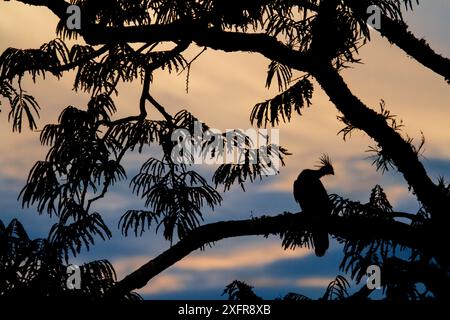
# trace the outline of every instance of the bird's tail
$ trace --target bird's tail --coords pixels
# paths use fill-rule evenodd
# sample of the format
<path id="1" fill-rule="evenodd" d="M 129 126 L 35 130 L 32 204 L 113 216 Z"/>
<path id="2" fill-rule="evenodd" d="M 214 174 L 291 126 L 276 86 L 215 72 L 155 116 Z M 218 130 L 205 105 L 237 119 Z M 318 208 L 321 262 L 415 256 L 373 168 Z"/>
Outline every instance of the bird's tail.
<path id="1" fill-rule="evenodd" d="M 321 231 L 319 230 L 312 233 L 313 246 L 314 246 L 316 257 L 320 257 L 324 256 L 326 252 L 329 247 L 329 242 L 328 233 L 325 231 Z"/>

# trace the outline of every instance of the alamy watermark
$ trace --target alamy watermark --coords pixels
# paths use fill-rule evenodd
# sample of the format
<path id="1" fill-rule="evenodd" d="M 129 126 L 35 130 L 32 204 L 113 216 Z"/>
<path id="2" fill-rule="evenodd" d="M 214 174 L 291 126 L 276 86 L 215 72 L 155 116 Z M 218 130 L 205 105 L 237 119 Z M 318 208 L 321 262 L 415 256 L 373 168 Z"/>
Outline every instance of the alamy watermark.
<path id="1" fill-rule="evenodd" d="M 67 7 L 66 12 L 69 15 L 66 21 L 66 27 L 70 30 L 80 30 L 81 28 L 81 8 L 77 5 L 71 5 Z"/>
<path id="2" fill-rule="evenodd" d="M 367 25 L 372 28 L 377 30 L 381 29 L 381 9 L 379 6 L 375 5 L 372 5 L 367 8 L 366 13 L 370 15 L 367 20 Z"/>
<path id="3" fill-rule="evenodd" d="M 178 129 L 173 132 L 171 137 L 172 141 L 176 143 L 172 150 L 171 157 L 172 161 L 177 164 L 217 164 L 258 165 L 262 175 L 275 175 L 279 172 L 280 166 L 279 133 L 279 129 L 260 129 L 250 128 L 246 130 L 238 129 L 227 129 L 225 133 L 217 129 L 211 128 L 205 129 L 203 122 L 195 121 L 193 131 L 189 131 L 185 129 Z"/>
<path id="4" fill-rule="evenodd" d="M 81 289 L 81 271 L 79 266 L 77 265 L 69 265 L 66 270 L 66 272 L 68 276 L 66 281 L 66 285 L 67 289 L 72 290 L 77 290 Z"/>
<path id="5" fill-rule="evenodd" d="M 379 266 L 377 265 L 370 265 L 366 270 L 367 279 L 366 284 L 368 289 L 372 290 L 377 289 L 381 289 L 381 270 Z"/>

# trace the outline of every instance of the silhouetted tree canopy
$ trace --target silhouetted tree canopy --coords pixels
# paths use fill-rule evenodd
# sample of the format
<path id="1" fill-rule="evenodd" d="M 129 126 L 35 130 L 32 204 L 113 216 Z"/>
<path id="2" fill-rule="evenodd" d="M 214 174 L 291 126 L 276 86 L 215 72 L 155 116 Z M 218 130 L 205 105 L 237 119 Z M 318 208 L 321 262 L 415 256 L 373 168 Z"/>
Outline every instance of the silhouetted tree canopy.
<path id="1" fill-rule="evenodd" d="M 20 223 L 14 219 L 6 226 L 0 222 L 0 295 L 78 295 L 87 299 L 110 298 L 138 298 L 132 291 L 146 285 L 148 281 L 196 249 L 225 238 L 249 235 L 279 235 L 281 247 L 287 250 L 313 245 L 312 232 L 318 221 L 303 213 L 288 213 L 280 206 L 281 214 L 244 220 L 202 224 L 204 207 L 213 209 L 221 205 L 222 198 L 217 189 L 229 190 L 231 186 L 263 178 L 273 161 L 291 155 L 283 146 L 269 145 L 269 160 L 253 164 L 248 158 L 263 151 L 254 148 L 248 136 L 239 131 L 233 139 L 217 134 L 217 146 L 204 141 L 202 148 L 206 156 L 213 158 L 221 155 L 219 145 L 233 144 L 245 150 L 244 163 L 220 165 L 210 183 L 188 164 L 177 163 L 171 155 L 176 143 L 170 139 L 175 130 L 182 129 L 194 135 L 196 117 L 186 109 L 170 115 L 150 92 L 155 70 L 178 72 L 190 68 L 195 61 L 187 61 L 183 55 L 189 47 L 196 46 L 230 52 L 241 51 L 261 54 L 269 60 L 266 86 L 277 85 L 280 93 L 269 100 L 256 103 L 249 120 L 258 127 L 275 126 L 301 115 L 304 108 L 312 105 L 314 78 L 341 114 L 343 138 L 349 138 L 353 131 L 360 130 L 374 140 L 373 163 L 380 171 L 398 170 L 422 206 L 418 213 L 394 212 L 382 188 L 375 185 L 368 203 L 361 203 L 330 194 L 331 213 L 320 222 L 322 230 L 344 245 L 344 257 L 340 265 L 340 271 L 362 287 L 355 295 L 348 295 L 349 283 L 341 274 L 328 287 L 322 300 L 368 299 L 372 292 L 361 282 L 369 265 L 378 265 L 383 269 L 382 285 L 385 299 L 392 300 L 450 299 L 448 238 L 450 199 L 450 185 L 443 180 L 433 181 L 418 158 L 423 144 L 415 146 L 412 140 L 400 131 L 401 125 L 381 102 L 381 110 L 369 107 L 352 93 L 341 75 L 342 70 L 359 62 L 358 50 L 371 40 L 371 33 L 378 32 L 426 67 L 450 81 L 450 60 L 435 53 L 427 43 L 413 35 L 403 19 L 403 10 L 413 10 L 418 1 L 404 0 L 235 0 L 71 0 L 17 0 L 22 3 L 49 8 L 59 19 L 55 39 L 35 49 L 6 49 L 0 57 L 0 93 L 9 103 L 9 119 L 13 131 L 37 130 L 36 117 L 45 110 L 33 96 L 26 93 L 21 82 L 26 76 L 37 82 L 50 75 L 61 79 L 68 71 L 75 71 L 74 90 L 90 94 L 90 102 L 82 108 L 68 104 L 55 124 L 47 124 L 41 131 L 40 142 L 48 148 L 47 157 L 34 165 L 20 194 L 22 205 L 58 218 L 46 239 L 30 239 Z M 106 196 L 110 187 L 128 176 L 121 162 L 128 151 L 142 151 L 145 146 L 160 146 L 163 156 L 151 155 L 131 182 L 131 191 L 145 200 L 145 208 L 130 208 L 120 219 L 119 228 L 124 236 L 133 233 L 139 236 L 153 224 L 162 229 L 165 238 L 174 245 L 118 282 L 112 266 L 108 261 L 95 261 L 82 266 L 83 288 L 75 293 L 65 287 L 66 269 L 69 258 L 92 246 L 98 238 L 109 239 L 111 233 L 100 212 L 92 211 L 92 204 Z M 114 100 L 119 83 L 139 82 L 143 89 L 134 114 L 118 119 Z M 260 299 L 247 284 L 237 281 L 227 286 L 224 292 L 233 300 L 255 300 Z M 72 4 L 81 7 L 81 30 L 67 28 L 67 7 Z M 377 5 L 381 12 L 381 30 L 369 29 L 367 7 Z M 308 298 L 298 293 L 289 293 L 283 299 L 304 300 Z M 77 44 L 69 46 L 68 39 L 78 39 Z M 201 131 L 206 132 L 209 127 L 204 123 Z"/>

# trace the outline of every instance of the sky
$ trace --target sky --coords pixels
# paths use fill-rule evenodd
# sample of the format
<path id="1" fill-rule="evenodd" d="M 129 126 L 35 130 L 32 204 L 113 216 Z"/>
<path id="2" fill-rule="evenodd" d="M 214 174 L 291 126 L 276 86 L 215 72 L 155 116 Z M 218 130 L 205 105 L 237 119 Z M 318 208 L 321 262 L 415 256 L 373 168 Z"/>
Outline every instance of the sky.
<path id="1" fill-rule="evenodd" d="M 322 179 L 328 191 L 357 201 L 367 201 L 372 188 L 378 183 L 383 187 L 395 209 L 400 211 L 417 212 L 418 204 L 408 190 L 401 175 L 393 171 L 382 174 L 373 167 L 366 151 L 373 143 L 364 133 L 356 132 L 345 142 L 338 133 L 344 125 L 337 121 L 338 112 L 316 83 L 313 104 L 299 116 L 294 116 L 290 123 L 279 125 L 280 143 L 292 153 L 279 175 L 267 178 L 260 182 L 246 185 L 245 194 L 238 185 L 223 194 L 223 204 L 213 211 L 204 208 L 205 223 L 224 220 L 243 219 L 261 215 L 275 215 L 285 211 L 296 212 L 300 209 L 292 197 L 292 184 L 301 170 L 313 167 L 324 152 L 332 158 L 336 174 Z M 256 293 L 266 298 L 278 298 L 291 291 L 318 297 L 339 271 L 342 247 L 334 241 L 325 257 L 317 258 L 309 249 L 283 250 L 279 238 L 245 237 L 221 241 L 180 261 L 150 281 L 148 285 L 139 291 L 147 299 L 221 299 L 224 286 L 236 279 L 244 281 L 255 287 Z M 425 149 L 422 160 L 432 178 L 450 177 L 450 89 L 444 80 L 409 57 L 401 50 L 374 34 L 372 41 L 359 51 L 362 63 L 344 71 L 343 75 L 352 91 L 369 106 L 378 110 L 381 98 L 386 102 L 386 107 L 405 123 L 404 132 L 419 142 L 422 131 L 426 139 Z M 225 53 L 208 49 L 193 65 L 190 73 L 189 90 L 186 94 L 186 74 L 155 73 L 151 94 L 173 114 L 182 109 L 187 109 L 211 127 L 220 129 L 251 128 L 249 116 L 254 105 L 277 94 L 275 86 L 269 90 L 264 87 L 269 60 L 255 53 Z M 26 180 L 29 171 L 35 162 L 45 157 L 46 148 L 39 145 L 39 132 L 24 131 L 20 134 L 12 132 L 12 125 L 7 121 L 8 106 L 5 100 L 0 115 L 0 219 L 6 222 L 15 217 L 22 221 L 32 237 L 45 237 L 55 220 L 45 215 L 38 215 L 33 208 L 22 209 L 17 197 Z M 127 180 L 112 188 L 106 198 L 95 205 L 94 209 L 102 214 L 113 233 L 113 239 L 103 242 L 100 238 L 91 252 L 84 251 L 72 261 L 80 264 L 95 259 L 108 259 L 113 263 L 119 279 L 168 248 L 170 244 L 152 228 L 141 237 L 123 237 L 116 227 L 121 216 L 127 209 L 143 209 L 143 201 L 131 193 Z M 0 53 L 9 47 L 35 48 L 55 37 L 56 18 L 47 10 L 18 3 L 0 1 Z M 38 129 L 49 123 L 55 123 L 60 112 L 68 105 L 85 107 L 89 96 L 72 90 L 74 74 L 69 72 L 59 81 L 51 77 L 40 79 L 35 85 L 27 78 L 23 87 L 37 99 L 42 108 Z M 445 0 L 422 1 L 415 11 L 406 13 L 407 21 L 416 36 L 425 38 L 434 49 L 445 56 L 450 56 L 450 0 Z M 137 82 L 132 84 L 120 84 L 118 97 L 113 98 L 119 110 L 117 116 L 137 114 L 140 86 Z M 124 161 L 129 179 L 138 172 L 140 166 L 154 151 L 148 148 L 143 154 L 130 153 Z M 210 179 L 214 167 L 202 166 L 197 168 Z M 203 48 L 191 47 L 187 54 L 187 58 L 196 56 Z"/>

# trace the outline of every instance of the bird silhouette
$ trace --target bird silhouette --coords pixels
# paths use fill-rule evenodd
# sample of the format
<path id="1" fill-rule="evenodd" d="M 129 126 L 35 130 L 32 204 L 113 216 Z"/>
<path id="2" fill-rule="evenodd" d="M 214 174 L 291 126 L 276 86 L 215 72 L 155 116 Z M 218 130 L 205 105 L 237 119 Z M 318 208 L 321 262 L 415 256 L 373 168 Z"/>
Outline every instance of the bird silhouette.
<path id="1" fill-rule="evenodd" d="M 295 200 L 299 203 L 303 212 L 311 216 L 312 222 L 312 240 L 316 256 L 321 257 L 324 255 L 329 246 L 329 242 L 327 230 L 323 226 L 324 222 L 330 214 L 332 209 L 332 205 L 329 199 L 327 192 L 320 179 L 322 177 L 326 175 L 334 175 L 334 170 L 330 159 L 327 155 L 323 155 L 320 159 L 321 166 L 317 170 L 307 169 L 303 170 L 299 175 L 293 186 L 293 192 Z"/>

